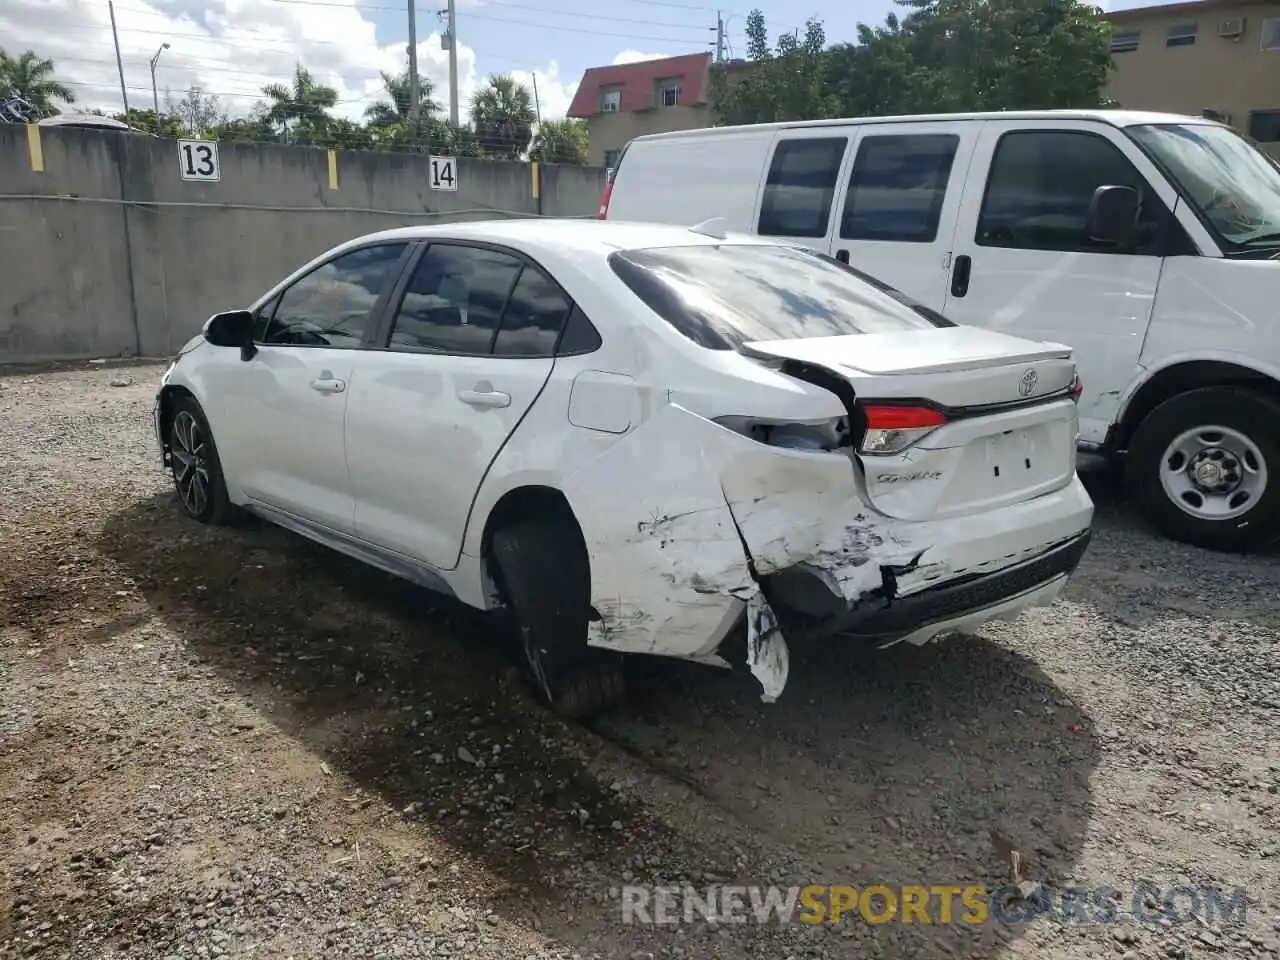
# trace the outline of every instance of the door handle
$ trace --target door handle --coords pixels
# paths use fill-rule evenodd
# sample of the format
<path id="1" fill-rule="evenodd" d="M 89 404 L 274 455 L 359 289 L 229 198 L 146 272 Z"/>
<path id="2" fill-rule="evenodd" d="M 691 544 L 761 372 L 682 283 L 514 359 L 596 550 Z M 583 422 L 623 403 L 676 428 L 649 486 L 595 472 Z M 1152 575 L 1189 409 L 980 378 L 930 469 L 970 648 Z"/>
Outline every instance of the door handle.
<path id="1" fill-rule="evenodd" d="M 504 408 L 510 406 L 511 398 L 509 394 L 498 391 L 488 390 L 462 390 L 457 395 L 459 400 L 475 407 L 484 408 Z"/>
<path id="2" fill-rule="evenodd" d="M 336 378 L 326 377 L 322 377 L 313 380 L 309 383 L 312 389 L 325 394 L 335 394 L 343 392 L 346 387 L 345 381 Z"/>
<path id="3" fill-rule="evenodd" d="M 840 262 L 846 264 L 850 263 L 850 258 L 849 251 L 845 249 L 836 250 L 835 258 Z"/>
<path id="4" fill-rule="evenodd" d="M 954 258 L 952 269 L 951 293 L 954 297 L 961 298 L 966 295 L 970 281 L 972 261 L 970 255 L 959 255 Z"/>

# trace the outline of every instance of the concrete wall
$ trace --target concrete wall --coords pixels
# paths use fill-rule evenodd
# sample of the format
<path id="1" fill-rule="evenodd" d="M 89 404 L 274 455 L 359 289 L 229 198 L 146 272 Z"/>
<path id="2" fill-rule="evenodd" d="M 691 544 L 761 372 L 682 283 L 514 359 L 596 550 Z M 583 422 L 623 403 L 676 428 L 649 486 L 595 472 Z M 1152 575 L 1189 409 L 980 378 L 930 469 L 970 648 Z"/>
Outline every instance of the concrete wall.
<path id="1" fill-rule="evenodd" d="M 28 127 L 0 123 L 0 363 L 121 356 L 166 356 L 195 334 L 211 313 L 247 304 L 296 267 L 339 242 L 369 232 L 402 225 L 515 216 L 594 216 L 605 181 L 602 168 L 540 166 L 541 199 L 534 198 L 533 167 L 528 163 L 459 159 L 457 193 L 429 189 L 427 157 L 365 152 L 336 152 L 337 187 L 331 187 L 329 152 L 322 149 L 252 144 L 220 144 L 221 181 L 207 183 L 182 181 L 176 142 L 108 131 L 44 128 L 33 145 Z"/>

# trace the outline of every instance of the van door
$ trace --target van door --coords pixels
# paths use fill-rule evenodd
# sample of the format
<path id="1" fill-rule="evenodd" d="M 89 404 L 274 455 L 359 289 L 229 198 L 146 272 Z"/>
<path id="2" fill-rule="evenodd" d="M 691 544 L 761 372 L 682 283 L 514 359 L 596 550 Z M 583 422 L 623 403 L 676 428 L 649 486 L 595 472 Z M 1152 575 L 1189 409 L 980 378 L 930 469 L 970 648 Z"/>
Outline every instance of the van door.
<path id="1" fill-rule="evenodd" d="M 829 253 L 833 224 L 830 216 L 845 155 L 852 137 L 852 127 L 797 127 L 781 131 L 774 143 L 762 187 L 754 221 L 756 233 L 761 236 L 791 239 L 822 253 Z"/>
<path id="2" fill-rule="evenodd" d="M 1080 400 L 1081 439 L 1088 443 L 1102 443 L 1118 408 L 1119 397 L 1135 375 L 1152 308 L 1165 252 L 1185 252 L 1190 242 L 1170 213 L 1175 201 L 1172 189 L 1134 145 L 1109 125 L 1072 120 L 992 121 L 985 123 L 974 154 L 957 227 L 944 312 L 949 319 L 1031 338 L 1066 343 L 1073 348 L 1085 391 Z M 1105 185 L 1128 185 L 1137 188 L 1142 200 L 1137 243 L 1125 249 L 1090 240 L 1086 224 L 1095 188 Z"/>
<path id="3" fill-rule="evenodd" d="M 840 215 L 833 226 L 832 253 L 840 259 L 898 289 L 932 309 L 941 310 L 945 303 L 949 257 L 968 168 L 982 125 L 980 121 L 959 122 L 902 122 L 859 125 L 837 204 Z"/>

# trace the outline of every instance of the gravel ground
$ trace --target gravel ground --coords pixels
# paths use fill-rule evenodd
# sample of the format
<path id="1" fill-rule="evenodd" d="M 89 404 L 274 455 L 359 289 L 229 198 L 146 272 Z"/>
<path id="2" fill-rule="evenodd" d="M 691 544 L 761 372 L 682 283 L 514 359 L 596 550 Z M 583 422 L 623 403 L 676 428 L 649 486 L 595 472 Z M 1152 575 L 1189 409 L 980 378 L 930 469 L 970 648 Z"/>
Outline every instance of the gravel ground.
<path id="1" fill-rule="evenodd" d="M 1064 601 L 962 641 L 869 656 L 830 646 L 799 652 L 783 703 L 762 706 L 749 676 L 675 664 L 647 664 L 631 703 L 586 728 L 551 718 L 526 696 L 502 639 L 480 618 L 270 527 L 212 531 L 181 519 L 153 447 L 147 416 L 160 368 L 141 365 L 0 376 L 0 953 L 3 957 L 606 957 L 1147 958 L 1280 957 L 1280 559 L 1217 556 L 1153 539 L 1116 506 L 1103 478 L 1090 484 L 1099 503 L 1096 538 Z M 1008 845 L 1024 855 L 1027 877 L 1054 892 L 1075 885 L 1123 889 L 1117 923 L 756 925 L 696 923 L 671 927 L 622 925 L 617 888 L 624 883 L 1004 884 Z M 1250 897 L 1245 921 L 1134 922 L 1127 914 L 1136 884 L 1246 887 Z"/>

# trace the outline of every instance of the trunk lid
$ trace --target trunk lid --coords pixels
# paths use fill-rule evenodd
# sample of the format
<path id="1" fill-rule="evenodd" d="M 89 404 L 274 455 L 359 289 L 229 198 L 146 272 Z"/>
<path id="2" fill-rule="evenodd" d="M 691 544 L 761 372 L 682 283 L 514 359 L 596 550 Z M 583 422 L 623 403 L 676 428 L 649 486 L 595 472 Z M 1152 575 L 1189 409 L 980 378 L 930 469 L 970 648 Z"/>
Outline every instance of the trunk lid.
<path id="1" fill-rule="evenodd" d="M 1075 472 L 1078 413 L 1071 391 L 1077 373 L 1069 346 L 1033 341 L 976 327 L 958 326 L 919 331 L 752 342 L 743 346 L 743 352 L 795 376 L 829 387 L 832 374 L 852 388 L 856 415 L 892 429 L 918 418 L 921 436 L 901 448 L 889 445 L 883 453 L 861 448 L 856 455 L 872 505 L 885 514 L 907 520 L 939 519 L 976 513 L 1044 495 L 1071 482 Z M 893 434 L 905 444 L 905 434 Z"/>

